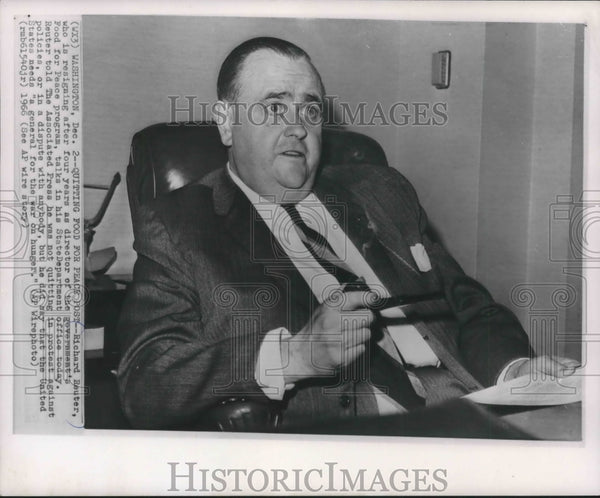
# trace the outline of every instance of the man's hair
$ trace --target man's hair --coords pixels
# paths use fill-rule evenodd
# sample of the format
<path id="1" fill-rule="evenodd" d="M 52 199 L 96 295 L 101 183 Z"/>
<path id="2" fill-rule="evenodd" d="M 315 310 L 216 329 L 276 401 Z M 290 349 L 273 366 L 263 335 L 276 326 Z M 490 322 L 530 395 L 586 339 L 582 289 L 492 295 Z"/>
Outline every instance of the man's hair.
<path id="1" fill-rule="evenodd" d="M 270 50 L 278 54 L 294 59 L 304 58 L 311 66 L 318 78 L 321 91 L 324 95 L 324 87 L 319 73 L 313 65 L 309 55 L 302 49 L 294 44 L 285 40 L 272 37 L 258 37 L 246 41 L 239 45 L 231 51 L 222 64 L 219 73 L 217 83 L 217 95 L 219 100 L 235 101 L 239 94 L 239 75 L 242 71 L 244 62 L 249 55 L 259 50 L 265 49 Z"/>

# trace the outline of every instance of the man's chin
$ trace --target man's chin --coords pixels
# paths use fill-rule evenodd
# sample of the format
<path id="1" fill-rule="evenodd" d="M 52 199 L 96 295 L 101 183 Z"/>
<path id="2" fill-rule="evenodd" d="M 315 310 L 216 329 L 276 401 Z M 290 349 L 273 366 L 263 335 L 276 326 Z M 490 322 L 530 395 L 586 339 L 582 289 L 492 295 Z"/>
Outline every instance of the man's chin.
<path id="1" fill-rule="evenodd" d="M 298 202 L 306 197 L 310 192 L 314 183 L 310 178 L 305 177 L 301 178 L 283 178 L 278 181 L 282 189 L 282 197 L 281 202 L 288 202 L 293 203 Z"/>
<path id="2" fill-rule="evenodd" d="M 294 190 L 299 189 L 306 189 L 311 190 L 313 181 L 311 177 L 311 170 L 305 162 L 296 164 L 292 163 L 282 164 L 277 169 L 277 180 L 280 185 L 285 188 Z"/>

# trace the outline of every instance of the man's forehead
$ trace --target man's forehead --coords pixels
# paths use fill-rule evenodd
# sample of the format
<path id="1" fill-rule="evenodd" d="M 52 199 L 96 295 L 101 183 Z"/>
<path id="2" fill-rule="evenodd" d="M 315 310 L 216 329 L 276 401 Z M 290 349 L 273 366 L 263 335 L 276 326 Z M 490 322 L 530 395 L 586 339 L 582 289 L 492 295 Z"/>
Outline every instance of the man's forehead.
<path id="1" fill-rule="evenodd" d="M 240 96 L 245 96 L 253 98 L 266 98 L 270 95 L 279 94 L 283 95 L 287 94 L 295 98 L 302 98 L 302 100 L 319 100 L 323 98 L 320 78 L 315 69 L 305 57 L 295 58 L 280 54 L 268 49 L 261 49 L 249 55 L 244 62 L 238 78 Z"/>

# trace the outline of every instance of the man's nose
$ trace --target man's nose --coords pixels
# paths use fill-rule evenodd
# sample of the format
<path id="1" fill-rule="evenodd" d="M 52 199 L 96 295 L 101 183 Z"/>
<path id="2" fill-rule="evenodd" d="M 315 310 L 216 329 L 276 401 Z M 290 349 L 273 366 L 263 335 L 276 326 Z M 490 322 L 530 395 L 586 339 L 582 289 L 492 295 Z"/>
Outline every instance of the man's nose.
<path id="1" fill-rule="evenodd" d="M 291 123 L 286 126 L 285 133 L 284 131 L 285 136 L 291 136 L 295 137 L 300 140 L 301 140 L 307 136 L 307 132 L 306 128 L 304 124 L 300 119 L 296 119 Z"/>

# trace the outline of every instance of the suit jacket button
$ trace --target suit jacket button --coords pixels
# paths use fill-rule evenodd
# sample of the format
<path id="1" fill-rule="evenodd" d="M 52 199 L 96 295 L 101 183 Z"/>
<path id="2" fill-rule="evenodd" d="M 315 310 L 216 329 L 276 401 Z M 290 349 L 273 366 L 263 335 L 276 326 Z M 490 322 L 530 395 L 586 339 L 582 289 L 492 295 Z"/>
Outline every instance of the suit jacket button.
<path id="1" fill-rule="evenodd" d="M 344 408 L 348 408 L 350 406 L 351 402 L 351 400 L 349 396 L 347 395 L 344 395 L 340 396 L 340 406 Z"/>

